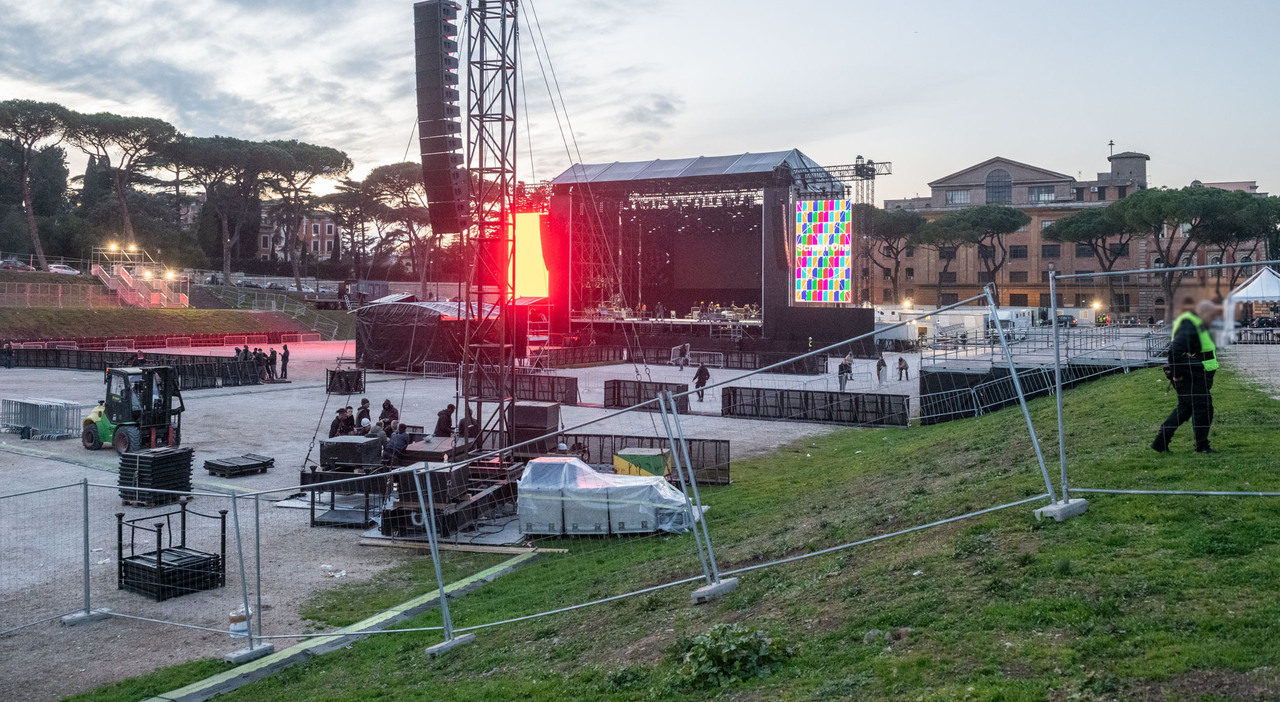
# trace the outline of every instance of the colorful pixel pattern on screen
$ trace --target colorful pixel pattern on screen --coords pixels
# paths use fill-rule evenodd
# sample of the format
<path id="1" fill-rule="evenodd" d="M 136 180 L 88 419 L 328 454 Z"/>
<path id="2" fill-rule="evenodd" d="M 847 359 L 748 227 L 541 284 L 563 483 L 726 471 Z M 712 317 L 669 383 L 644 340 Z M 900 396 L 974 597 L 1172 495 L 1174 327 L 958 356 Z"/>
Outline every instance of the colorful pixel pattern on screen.
<path id="1" fill-rule="evenodd" d="M 852 200 L 801 200 L 796 203 L 795 302 L 834 303 L 851 303 L 852 227 Z"/>

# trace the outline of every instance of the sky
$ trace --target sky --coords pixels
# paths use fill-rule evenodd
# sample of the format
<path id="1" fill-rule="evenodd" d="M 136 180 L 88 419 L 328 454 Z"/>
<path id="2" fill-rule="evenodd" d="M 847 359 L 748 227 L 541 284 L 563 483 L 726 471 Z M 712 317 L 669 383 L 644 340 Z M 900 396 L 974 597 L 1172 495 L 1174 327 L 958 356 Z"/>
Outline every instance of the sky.
<path id="1" fill-rule="evenodd" d="M 1204 2 L 1134 0 L 1118 3 L 897 0 L 870 3 L 857 0 L 522 0 L 521 5 L 522 112 L 518 128 L 520 178 L 530 180 L 552 178 L 574 161 L 605 162 L 800 149 L 822 165 L 850 164 L 857 156 L 893 162 L 893 175 L 877 180 L 877 200 L 929 193 L 926 183 L 997 155 L 1089 180 L 1106 169 L 1109 150 L 1147 152 L 1150 184 L 1180 187 L 1192 181 L 1257 180 L 1262 191 L 1280 192 L 1280 141 L 1272 124 L 1280 109 L 1274 74 L 1279 62 L 1280 3 L 1271 0 Z M 412 2 L 403 0 L 0 0 L 0 98 L 48 99 L 76 110 L 161 117 L 190 135 L 303 140 L 347 151 L 359 178 L 378 165 L 416 159 Z M 565 106 L 557 120 L 549 93 Z"/>

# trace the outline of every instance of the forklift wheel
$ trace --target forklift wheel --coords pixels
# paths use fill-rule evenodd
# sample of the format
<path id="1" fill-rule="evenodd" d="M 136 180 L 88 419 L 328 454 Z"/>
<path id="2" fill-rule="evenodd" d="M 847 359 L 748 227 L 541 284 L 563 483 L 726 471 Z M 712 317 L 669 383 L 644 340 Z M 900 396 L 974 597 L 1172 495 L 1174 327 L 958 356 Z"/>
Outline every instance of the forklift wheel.
<path id="1" fill-rule="evenodd" d="M 102 442 L 100 438 L 98 428 L 93 424 L 86 424 L 82 434 L 82 442 L 85 448 L 89 450 L 99 450 L 102 446 Z"/>
<path id="2" fill-rule="evenodd" d="M 113 438 L 113 446 L 119 454 L 137 451 L 140 447 L 141 443 L 141 437 L 139 429 L 133 426 L 124 426 L 116 428 Z"/>

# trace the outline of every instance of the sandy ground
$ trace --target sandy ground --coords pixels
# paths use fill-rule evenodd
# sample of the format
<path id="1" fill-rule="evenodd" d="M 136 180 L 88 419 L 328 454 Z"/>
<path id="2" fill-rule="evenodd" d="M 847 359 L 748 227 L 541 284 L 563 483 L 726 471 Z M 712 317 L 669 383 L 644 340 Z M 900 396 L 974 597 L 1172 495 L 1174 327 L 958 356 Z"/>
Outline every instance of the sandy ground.
<path id="1" fill-rule="evenodd" d="M 280 489 L 281 498 L 297 483 L 305 458 L 318 459 L 318 443 L 339 405 L 358 405 L 360 399 L 325 395 L 324 372 L 341 356 L 354 355 L 354 341 L 298 344 L 291 349 L 290 384 L 185 392 L 184 444 L 195 449 L 194 489 L 211 493 L 195 497 L 190 509 L 210 513 L 230 507 L 228 499 L 211 494 Z M 127 519 L 166 511 L 123 507 L 114 487 L 118 460 L 111 450 L 88 452 L 77 441 L 22 441 L 7 433 L 0 440 L 0 496 L 87 481 L 105 486 L 89 488 L 92 605 L 124 614 L 226 629 L 228 612 L 241 602 L 241 581 L 230 527 L 228 586 L 159 603 L 116 589 L 116 512 L 125 511 Z M 219 656 L 245 645 L 223 634 L 119 618 L 71 629 L 52 621 L 0 636 L 0 680 L 22 684 L 26 699 L 52 699 L 184 661 Z M 81 487 L 0 500 L 0 630 L 74 609 L 82 604 Z M 365 578 L 410 556 L 392 550 L 359 547 L 354 530 L 308 528 L 307 511 L 277 508 L 265 497 L 260 503 L 264 634 L 285 634 L 307 631 L 296 610 L 316 589 Z M 682 419 L 685 436 L 692 438 L 730 438 L 734 458 L 761 453 L 795 439 L 834 431 L 829 425 L 719 418 L 719 392 L 709 392 L 705 402 L 691 402 L 692 414 Z M 436 412 L 455 399 L 454 381 L 369 374 L 366 395 L 376 408 L 390 398 L 405 421 L 432 427 Z M 17 369 L 0 372 L 0 396 L 57 398 L 93 405 L 103 393 L 100 375 L 77 371 Z M 604 381 L 614 377 L 691 383 L 693 369 L 621 365 L 564 371 L 579 377 L 583 403 L 602 404 Z M 826 376 L 758 375 L 712 370 L 712 382 L 733 379 L 736 385 L 837 390 L 834 363 Z M 265 474 L 226 480 L 202 471 L 203 460 L 250 452 L 275 457 L 275 468 Z M 580 431 L 663 436 L 659 415 L 638 411 L 609 419 Z M 858 361 L 848 390 L 914 394 L 918 358 L 909 355 L 912 381 L 875 383 L 872 361 Z M 215 521 L 191 518 L 187 543 L 202 550 L 217 551 L 219 538 Z M 565 407 L 562 419 L 567 426 L 589 421 L 609 413 L 598 407 Z M 241 500 L 242 539 L 251 554 L 255 536 L 252 506 Z M 252 602 L 258 596 L 251 556 L 246 588 Z M 228 349 L 192 349 L 197 354 L 232 355 Z M 324 566 L 347 573 L 344 579 L 328 578 Z M 895 379 L 896 354 L 887 357 Z M 153 548 L 140 539 L 139 550 Z"/>

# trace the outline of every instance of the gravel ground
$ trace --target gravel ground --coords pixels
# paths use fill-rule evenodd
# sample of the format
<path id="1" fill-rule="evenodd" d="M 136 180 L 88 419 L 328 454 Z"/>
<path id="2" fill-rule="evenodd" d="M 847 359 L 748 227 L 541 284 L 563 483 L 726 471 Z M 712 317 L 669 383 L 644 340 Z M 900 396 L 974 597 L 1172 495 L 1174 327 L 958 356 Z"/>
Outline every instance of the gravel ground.
<path id="1" fill-rule="evenodd" d="M 338 406 L 358 403 L 360 399 L 325 395 L 324 373 L 338 357 L 354 355 L 354 342 L 299 343 L 292 351 L 289 384 L 186 392 L 183 443 L 195 449 L 194 490 L 218 493 L 282 489 L 279 497 L 292 491 L 307 456 L 318 459 L 318 443 Z M 0 679 L 21 684 L 26 700 L 52 699 L 184 661 L 220 656 L 245 645 L 222 634 L 120 618 L 71 629 L 52 621 L 0 636 Z M 0 437 L 0 495 L 88 481 L 108 487 L 90 489 L 92 605 L 127 614 L 225 630 L 228 612 L 241 602 L 241 582 L 231 540 L 227 586 L 158 603 L 115 589 L 116 513 L 123 511 L 131 518 L 165 511 L 123 507 L 113 486 L 118 460 L 110 449 L 89 453 L 77 441 L 22 441 L 9 433 Z M 81 491 L 78 487 L 0 501 L 0 629 L 74 609 L 82 603 Z M 308 528 L 306 510 L 276 508 L 266 499 L 261 504 L 262 584 L 265 634 L 298 633 L 308 628 L 297 616 L 298 606 L 318 589 L 366 578 L 411 556 L 388 549 L 360 548 L 354 530 Z M 790 441 L 835 430 L 828 425 L 719 418 L 718 392 L 713 392 L 682 421 L 689 438 L 730 438 L 734 458 L 765 452 Z M 390 398 L 407 422 L 433 426 L 436 412 L 455 398 L 454 381 L 369 374 L 366 395 L 376 408 Z M 5 398 L 47 397 L 93 404 L 102 396 L 101 378 L 92 372 L 16 369 L 0 372 Z M 563 371 L 580 377 L 583 403 L 602 403 L 605 379 L 637 378 L 691 383 L 692 369 L 620 365 Z M 206 459 L 250 452 L 275 457 L 275 467 L 269 473 L 233 479 L 212 477 L 200 468 Z M 712 383 L 736 377 L 735 384 L 835 390 L 835 374 L 813 377 L 768 375 L 743 378 L 742 372 L 712 370 Z M 660 436 L 661 420 L 654 412 L 637 412 L 614 417 L 581 431 Z M 850 390 L 913 393 L 919 359 L 910 356 L 912 382 L 874 383 L 871 361 L 858 361 Z M 217 523 L 191 519 L 188 542 L 195 548 L 217 551 Z M 564 408 L 563 421 L 570 426 L 604 416 L 607 410 L 584 406 Z M 190 509 L 213 513 L 230 505 L 226 497 L 196 496 Z M 246 549 L 253 547 L 253 517 L 242 501 L 242 531 Z M 191 349 L 195 354 L 232 355 L 228 349 Z M 256 586 L 250 559 L 247 588 L 255 601 Z M 345 578 L 329 578 L 322 566 L 346 572 Z M 897 356 L 889 355 L 891 377 Z"/>

